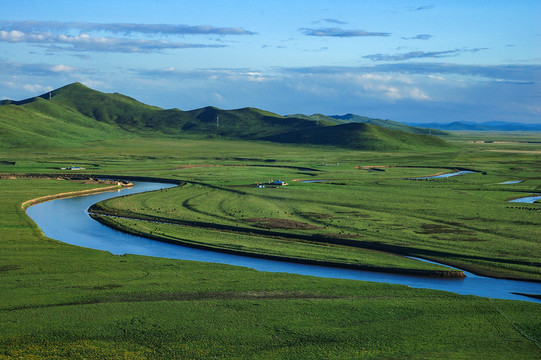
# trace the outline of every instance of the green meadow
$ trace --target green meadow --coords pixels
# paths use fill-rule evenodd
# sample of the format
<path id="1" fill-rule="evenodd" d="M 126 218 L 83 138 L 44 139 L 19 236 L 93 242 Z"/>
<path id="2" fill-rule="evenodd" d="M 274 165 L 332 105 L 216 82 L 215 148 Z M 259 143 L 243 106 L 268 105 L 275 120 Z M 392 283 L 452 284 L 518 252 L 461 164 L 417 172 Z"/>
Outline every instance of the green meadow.
<path id="1" fill-rule="evenodd" d="M 536 303 L 490 299 L 395 285 L 260 272 L 240 267 L 130 255 L 116 256 L 105 252 L 75 247 L 45 237 L 20 206 L 29 199 L 102 186 L 58 179 L 67 165 L 85 167 L 77 173 L 146 176 L 183 180 L 185 185 L 167 190 L 114 199 L 101 204 L 99 209 L 131 216 L 126 220 L 106 219 L 127 230 L 217 249 L 382 268 L 441 270 L 438 266 L 407 259 L 400 255 L 419 256 L 491 276 L 540 280 L 541 205 L 510 203 L 506 200 L 541 191 L 540 136 L 535 134 L 491 134 L 463 133 L 445 138 L 453 146 L 431 151 L 365 151 L 313 145 L 282 145 L 266 142 L 167 136 L 129 137 L 113 134 L 117 138 L 26 148 L 13 147 L 0 150 L 0 174 L 16 174 L 0 179 L 2 198 L 0 209 L 0 359 L 168 359 L 175 358 L 198 359 L 405 359 L 538 359 L 541 355 L 541 307 Z M 438 180 L 408 180 L 404 179 L 448 172 L 465 167 L 479 173 Z M 283 179 L 289 186 L 257 188 L 253 184 Z M 50 174 L 49 178 L 24 178 L 23 174 Z M 136 218 L 161 219 L 163 224 L 150 223 Z M 508 180 L 524 180 L 520 184 L 498 185 Z M 327 180 L 316 184 L 293 180 Z"/>

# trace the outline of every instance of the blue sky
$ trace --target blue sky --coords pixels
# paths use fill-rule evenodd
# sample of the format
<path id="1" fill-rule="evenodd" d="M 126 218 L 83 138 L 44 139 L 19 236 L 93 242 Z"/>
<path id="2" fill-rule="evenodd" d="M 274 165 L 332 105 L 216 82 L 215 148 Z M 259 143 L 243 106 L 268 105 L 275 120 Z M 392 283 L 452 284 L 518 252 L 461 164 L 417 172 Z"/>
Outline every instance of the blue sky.
<path id="1" fill-rule="evenodd" d="M 174 1 L 170 0 L 90 1 L 0 1 L 0 98 L 24 99 L 76 81 L 100 91 L 122 93 L 152 105 L 187 110 L 211 105 L 226 109 L 253 106 L 281 114 L 318 113 L 329 115 L 350 113 L 405 122 L 496 121 L 541 122 L 541 0 L 497 1 L 365 1 L 361 0 L 311 1 Z"/>

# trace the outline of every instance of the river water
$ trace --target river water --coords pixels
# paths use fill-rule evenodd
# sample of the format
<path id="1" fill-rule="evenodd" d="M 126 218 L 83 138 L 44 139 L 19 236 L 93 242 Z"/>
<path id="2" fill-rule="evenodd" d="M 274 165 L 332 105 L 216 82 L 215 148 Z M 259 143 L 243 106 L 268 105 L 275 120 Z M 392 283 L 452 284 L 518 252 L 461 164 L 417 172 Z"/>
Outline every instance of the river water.
<path id="1" fill-rule="evenodd" d="M 261 271 L 290 273 L 330 278 L 348 279 L 406 285 L 416 288 L 424 288 L 448 291 L 464 295 L 474 295 L 493 298 L 528 301 L 541 303 L 541 300 L 518 295 L 513 293 L 541 294 L 541 283 L 497 279 L 479 276 L 466 272 L 466 278 L 460 279 L 433 278 L 335 268 L 291 263 L 239 256 L 191 248 L 165 243 L 123 233 L 103 225 L 91 218 L 87 210 L 92 204 L 112 197 L 162 189 L 174 186 L 170 184 L 143 182 L 134 182 L 134 188 L 79 197 L 53 200 L 28 207 L 27 213 L 37 224 L 47 237 L 78 246 L 107 251 L 116 255 L 131 254 L 234 265 L 251 268 Z"/>
<path id="2" fill-rule="evenodd" d="M 511 200 L 508 202 L 526 203 L 533 203 L 537 201 L 541 200 L 541 195 L 537 194 L 537 195 L 526 197 L 519 198 L 517 199 Z"/>
<path id="3" fill-rule="evenodd" d="M 448 178 L 450 177 L 463 175 L 467 174 L 476 173 L 476 171 L 463 170 L 461 171 L 456 171 L 458 172 L 439 174 L 441 175 L 426 176 L 415 178 L 412 179 L 416 180 L 429 179 Z"/>

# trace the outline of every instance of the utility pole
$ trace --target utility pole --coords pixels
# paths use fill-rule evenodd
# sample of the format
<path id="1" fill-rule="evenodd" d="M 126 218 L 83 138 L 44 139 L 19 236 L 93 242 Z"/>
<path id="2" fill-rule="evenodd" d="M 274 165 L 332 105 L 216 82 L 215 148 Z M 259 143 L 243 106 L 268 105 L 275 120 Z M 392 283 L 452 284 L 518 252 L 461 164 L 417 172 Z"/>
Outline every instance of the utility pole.
<path id="1" fill-rule="evenodd" d="M 49 99 L 50 101 L 52 97 L 52 93 L 50 90 L 49 95 Z"/>
<path id="2" fill-rule="evenodd" d="M 219 127 L 219 115 L 217 115 L 216 118 L 216 126 Z"/>

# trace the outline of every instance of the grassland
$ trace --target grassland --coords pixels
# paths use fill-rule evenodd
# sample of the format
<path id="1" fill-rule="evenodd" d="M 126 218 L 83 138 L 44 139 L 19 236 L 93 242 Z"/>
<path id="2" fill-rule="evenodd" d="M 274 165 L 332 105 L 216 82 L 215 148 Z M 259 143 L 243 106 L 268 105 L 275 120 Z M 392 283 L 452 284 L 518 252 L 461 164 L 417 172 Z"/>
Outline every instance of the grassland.
<path id="1" fill-rule="evenodd" d="M 21 203 L 32 198 L 95 187 L 70 181 L 38 179 L 0 179 L 2 202 L 0 206 L 0 358 L 200 359 L 217 358 L 335 359 L 342 358 L 390 359 L 403 358 L 434 359 L 440 358 L 537 359 L 541 354 L 541 307 L 534 303 L 488 299 L 394 285 L 266 273 L 230 266 L 128 255 L 122 256 L 67 245 L 44 237 L 21 209 Z M 501 276 L 539 279 L 539 204 L 510 204 L 505 200 L 541 190 L 540 145 L 518 141 L 538 139 L 535 135 L 512 138 L 499 134 L 452 137 L 455 147 L 421 155 L 415 152 L 368 152 L 320 147 L 303 147 L 243 141 L 159 138 L 123 138 L 88 142 L 74 147 L 0 150 L 0 173 L 64 173 L 57 168 L 71 165 L 86 167 L 83 173 L 157 176 L 189 181 L 186 186 L 151 194 L 142 194 L 105 204 L 137 214 L 238 227 L 246 246 L 274 251 L 281 248 L 264 237 L 246 235 L 251 231 L 277 231 L 296 237 L 318 235 L 322 238 L 375 243 L 405 249 L 422 256 Z M 333 246 L 335 260 L 371 263 L 380 266 L 414 266 L 411 261 L 358 246 L 352 251 Z M 173 225 L 163 225 L 162 233 L 216 246 L 231 243 L 231 233 L 193 226 L 181 231 Z M 475 169 L 481 173 L 445 180 L 419 181 L 402 178 L 445 172 L 457 167 Z M 326 256 L 315 244 L 290 241 L 286 252 L 315 258 Z M 245 187 L 272 179 L 286 180 L 290 186 L 278 188 Z M 275 227 L 289 223 L 246 219 L 291 219 L 290 227 Z M 513 140 L 507 143 L 469 143 L 474 140 Z M 300 183 L 294 179 L 324 179 L 325 183 Z M 497 185 L 506 180 L 525 180 L 518 185 Z M 387 167 L 370 171 L 375 165 Z"/>
<path id="2" fill-rule="evenodd" d="M 412 265 L 410 260 L 402 257 L 385 255 L 381 251 L 425 258 L 489 276 L 536 280 L 541 280 L 539 241 L 540 209 L 539 204 L 510 204 L 507 200 L 537 192 L 541 185 L 535 151 L 530 144 L 515 144 L 515 151 L 506 144 L 498 153 L 482 144 L 463 151 L 447 151 L 421 157 L 402 153 L 380 160 L 377 153 L 362 153 L 377 158 L 366 160 L 351 155 L 325 161 L 304 161 L 296 166 L 314 169 L 309 171 L 285 167 L 296 163 L 288 161 L 267 162 L 253 158 L 249 161 L 206 159 L 167 171 L 169 176 L 187 181 L 187 185 L 157 193 L 112 199 L 96 206 L 95 211 L 135 219 L 157 220 L 164 223 L 144 223 L 133 220 L 108 218 L 107 222 L 119 227 L 194 246 L 246 253 L 333 262 L 376 268 L 407 269 L 434 269 L 433 265 Z M 468 167 L 479 173 L 444 179 L 420 180 L 409 179 Z M 264 183 L 274 179 L 286 180 L 290 186 L 257 188 L 254 183 Z M 525 180 L 521 184 L 503 185 L 498 183 L 515 179 Z M 302 183 L 303 179 L 325 181 L 317 183 Z M 516 165 L 508 166 L 511 158 L 518 160 Z"/>

